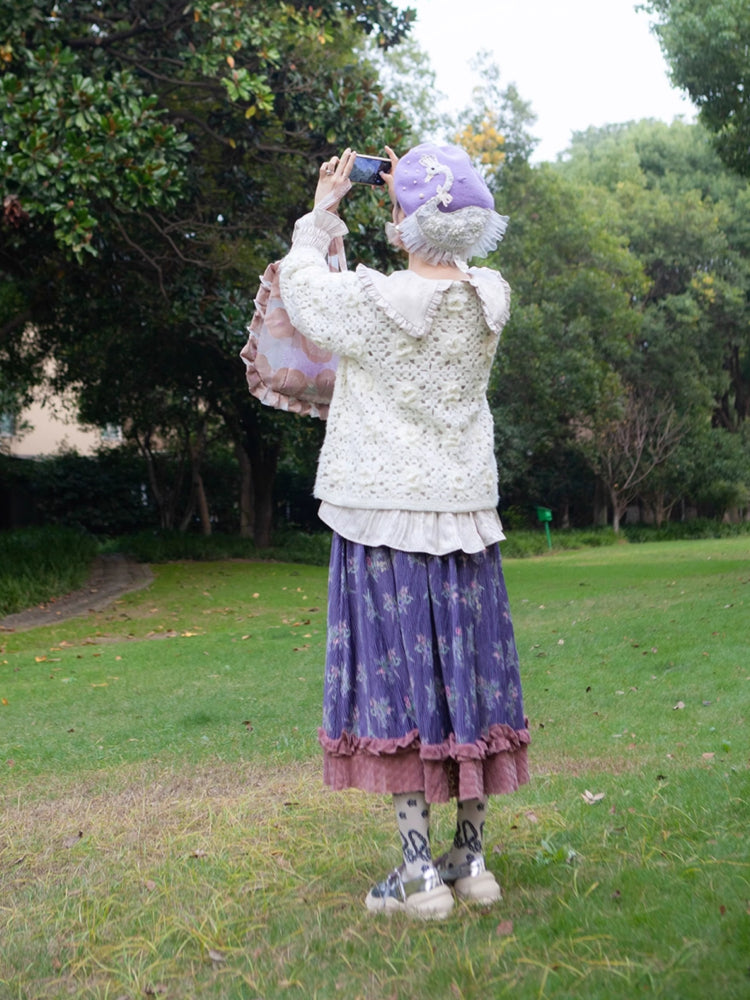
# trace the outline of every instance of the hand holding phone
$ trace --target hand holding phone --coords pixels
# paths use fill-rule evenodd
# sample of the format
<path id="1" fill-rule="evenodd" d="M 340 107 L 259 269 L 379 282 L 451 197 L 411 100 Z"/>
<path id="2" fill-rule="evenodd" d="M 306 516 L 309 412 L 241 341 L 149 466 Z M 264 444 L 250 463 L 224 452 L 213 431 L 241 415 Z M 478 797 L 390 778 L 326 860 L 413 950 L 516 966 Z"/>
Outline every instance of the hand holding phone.
<path id="1" fill-rule="evenodd" d="M 391 162 L 389 158 L 385 158 L 361 154 L 357 154 L 348 179 L 353 183 L 383 186 L 385 182 L 381 176 L 381 172 L 387 173 L 391 171 Z"/>

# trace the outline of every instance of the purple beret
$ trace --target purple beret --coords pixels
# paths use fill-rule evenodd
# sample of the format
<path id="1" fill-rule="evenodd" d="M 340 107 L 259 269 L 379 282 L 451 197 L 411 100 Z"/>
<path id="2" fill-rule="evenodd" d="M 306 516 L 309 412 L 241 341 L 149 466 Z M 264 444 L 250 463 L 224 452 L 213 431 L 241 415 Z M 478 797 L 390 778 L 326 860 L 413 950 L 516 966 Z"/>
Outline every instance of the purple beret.
<path id="1" fill-rule="evenodd" d="M 424 143 L 411 149 L 399 160 L 394 173 L 395 194 L 399 204 L 406 214 L 410 215 L 433 198 L 438 197 L 438 205 L 441 210 L 451 212 L 470 206 L 494 210 L 494 199 L 485 181 L 473 166 L 467 153 L 459 146 Z"/>

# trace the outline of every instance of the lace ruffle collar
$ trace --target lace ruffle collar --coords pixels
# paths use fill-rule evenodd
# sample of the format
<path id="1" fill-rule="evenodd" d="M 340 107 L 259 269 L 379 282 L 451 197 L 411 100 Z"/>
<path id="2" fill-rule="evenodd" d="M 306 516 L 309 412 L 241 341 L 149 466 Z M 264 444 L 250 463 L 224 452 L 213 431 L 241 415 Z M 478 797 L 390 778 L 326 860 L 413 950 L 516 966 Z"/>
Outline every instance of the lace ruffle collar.
<path id="1" fill-rule="evenodd" d="M 358 265 L 356 273 L 368 295 L 385 314 L 402 329 L 413 337 L 419 338 L 428 333 L 444 293 L 453 283 L 452 279 L 428 279 L 407 270 L 397 271 L 387 276 L 363 265 Z M 472 267 L 466 271 L 470 283 L 477 292 L 486 322 L 492 332 L 498 335 L 509 316 L 510 290 L 504 278 L 494 269 Z"/>

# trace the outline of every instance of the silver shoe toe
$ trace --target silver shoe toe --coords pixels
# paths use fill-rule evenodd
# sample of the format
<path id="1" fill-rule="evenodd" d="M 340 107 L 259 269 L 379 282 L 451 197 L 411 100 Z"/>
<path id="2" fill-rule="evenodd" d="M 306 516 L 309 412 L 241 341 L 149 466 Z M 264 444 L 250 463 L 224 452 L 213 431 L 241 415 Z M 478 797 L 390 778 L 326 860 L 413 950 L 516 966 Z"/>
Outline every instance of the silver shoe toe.
<path id="1" fill-rule="evenodd" d="M 448 866 L 447 861 L 447 854 L 436 860 L 436 865 L 438 872 L 444 883 L 450 885 L 461 879 L 477 877 L 486 871 L 486 865 L 483 855 L 476 857 L 457 866 Z"/>
<path id="2" fill-rule="evenodd" d="M 433 866 L 424 871 L 418 876 L 407 880 L 403 879 L 402 868 L 395 869 L 381 882 L 372 887 L 368 897 L 375 900 L 383 900 L 392 899 L 404 904 L 410 896 L 423 892 L 430 892 L 442 884 L 442 879 L 437 869 Z"/>
<path id="3" fill-rule="evenodd" d="M 366 908 L 372 912 L 391 913 L 402 911 L 424 919 L 443 919 L 449 915 L 454 906 L 453 893 L 443 882 L 435 866 L 433 864 L 415 878 L 405 879 L 403 869 L 395 869 L 381 882 L 372 887 L 365 900 Z"/>

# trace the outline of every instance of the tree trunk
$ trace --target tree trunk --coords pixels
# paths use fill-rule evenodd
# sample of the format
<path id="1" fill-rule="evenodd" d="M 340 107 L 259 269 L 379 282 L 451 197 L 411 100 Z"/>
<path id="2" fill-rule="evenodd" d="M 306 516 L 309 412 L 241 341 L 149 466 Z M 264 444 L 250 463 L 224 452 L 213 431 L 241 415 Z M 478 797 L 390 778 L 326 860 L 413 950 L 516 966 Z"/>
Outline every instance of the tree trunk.
<path id="1" fill-rule="evenodd" d="M 204 484 L 201 473 L 196 472 L 194 482 L 197 502 L 203 535 L 209 537 L 212 533 L 212 528 L 209 508 L 205 491 Z"/>
<path id="2" fill-rule="evenodd" d="M 570 529 L 570 501 L 566 498 L 562 504 L 560 516 L 560 525 L 562 529 Z"/>
<path id="3" fill-rule="evenodd" d="M 254 517 L 253 536 L 256 545 L 260 548 L 270 547 L 271 542 L 273 510 L 273 489 L 281 448 L 281 437 L 263 440 L 258 433 L 245 434 L 245 447 L 251 466 Z"/>
<path id="4" fill-rule="evenodd" d="M 187 429 L 185 450 L 189 453 L 191 478 L 191 485 L 189 501 L 180 524 L 180 532 L 186 532 L 189 527 L 197 506 L 202 534 L 209 537 L 212 533 L 212 528 L 209 507 L 201 472 L 201 468 L 206 446 L 206 426 L 204 422 L 197 432 L 193 441 L 190 433 Z"/>
<path id="5" fill-rule="evenodd" d="M 240 536 L 244 538 L 253 537 L 254 528 L 253 478 L 250 458 L 240 442 L 235 442 L 235 452 L 240 470 L 239 524 Z"/>
<path id="6" fill-rule="evenodd" d="M 612 526 L 615 534 L 619 534 L 622 520 L 627 510 L 627 502 L 622 495 L 610 490 L 610 497 L 612 509 Z"/>
<path id="7" fill-rule="evenodd" d="M 602 482 L 597 478 L 595 485 L 595 489 L 593 503 L 593 524 L 597 527 L 606 527 L 608 522 L 608 507 L 604 488 Z"/>
<path id="8" fill-rule="evenodd" d="M 654 495 L 653 502 L 653 509 L 654 521 L 657 528 L 661 528 L 668 518 L 668 505 L 665 491 L 659 491 Z"/>
<path id="9" fill-rule="evenodd" d="M 140 435 L 136 434 L 136 440 L 140 451 L 146 463 L 149 482 L 159 515 L 161 530 L 171 530 L 174 526 L 174 505 L 170 500 L 168 488 L 160 483 L 154 455 L 151 446 L 150 434 L 147 432 L 142 439 Z"/>
<path id="10" fill-rule="evenodd" d="M 272 533 L 273 505 L 272 501 L 273 489 L 273 481 L 275 477 L 275 467 L 272 476 L 255 479 L 254 500 L 255 513 L 254 540 L 258 548 L 266 548 L 271 545 Z"/>

